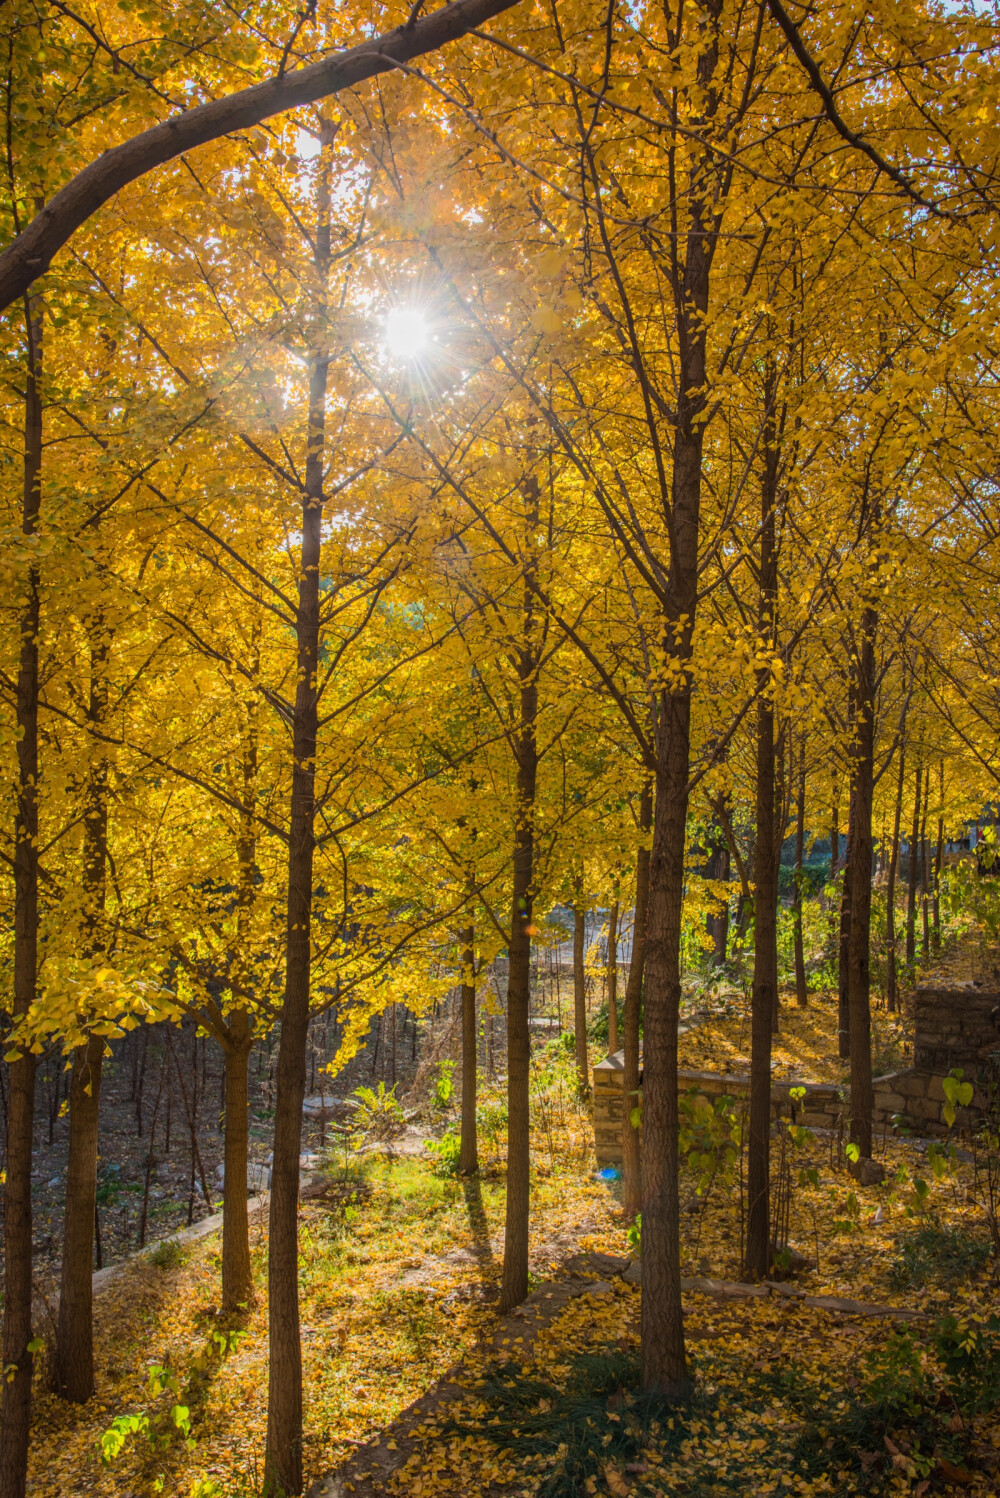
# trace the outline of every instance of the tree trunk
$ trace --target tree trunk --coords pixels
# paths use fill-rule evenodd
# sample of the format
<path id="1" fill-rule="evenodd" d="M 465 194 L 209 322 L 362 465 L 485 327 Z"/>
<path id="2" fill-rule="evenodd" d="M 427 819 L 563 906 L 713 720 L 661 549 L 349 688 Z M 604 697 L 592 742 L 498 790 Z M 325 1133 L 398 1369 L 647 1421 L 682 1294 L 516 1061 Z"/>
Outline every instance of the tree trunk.
<path id="1" fill-rule="evenodd" d="M 308 429 L 302 524 L 301 559 L 296 613 L 297 677 L 292 730 L 293 767 L 289 829 L 285 991 L 281 1008 L 269 1221 L 269 1330 L 268 1421 L 264 1482 L 266 1495 L 297 1494 L 302 1490 L 302 1372 L 299 1322 L 297 1221 L 302 1115 L 305 1088 L 310 998 L 316 756 L 318 731 L 317 675 L 320 632 L 320 572 L 324 494 L 324 444 L 329 358 L 317 350 L 310 362 Z M 326 286 L 330 262 L 330 170 L 328 154 L 326 169 L 320 176 L 316 260 L 321 287 Z"/>
<path id="2" fill-rule="evenodd" d="M 887 972 L 887 1010 L 891 1013 L 896 1012 L 898 1007 L 897 956 L 896 949 L 897 940 L 896 925 L 895 892 L 900 852 L 902 803 L 903 799 L 905 768 L 905 738 L 900 741 L 900 754 L 897 787 L 894 810 L 892 845 L 886 886 Z"/>
<path id="3" fill-rule="evenodd" d="M 35 1057 L 26 1045 L 10 1063 L 7 1108 L 6 1183 L 4 1197 L 4 1272 L 2 1413 L 0 1417 L 0 1498 L 24 1498 L 30 1429 L 33 1358 L 27 1346 L 32 1339 L 32 1214 L 31 1191 L 35 1079 Z M 16 704 L 18 770 L 13 849 L 15 896 L 12 1012 L 15 1022 L 26 1015 L 36 996 L 39 859 L 38 850 L 38 731 L 40 584 L 39 566 L 34 558 L 27 565 L 21 614 Z M 35 534 L 40 511 L 42 467 L 41 340 L 41 300 L 25 297 L 27 363 L 25 375 L 22 535 L 29 537 Z"/>
<path id="4" fill-rule="evenodd" d="M 796 819 L 794 913 L 794 957 L 797 1005 L 801 1008 L 808 1007 L 808 992 L 804 954 L 803 917 L 803 875 L 805 823 L 806 777 L 806 751 L 805 736 L 803 735 L 800 751 L 799 774 L 797 784 Z"/>
<path id="5" fill-rule="evenodd" d="M 530 1044 L 529 1019 L 531 938 L 534 866 L 534 814 L 537 772 L 536 721 L 537 717 L 538 623 L 535 617 L 534 564 L 531 548 L 538 521 L 538 489 L 535 480 L 526 485 L 525 534 L 528 540 L 524 582 L 522 639 L 517 659 L 519 687 L 519 718 L 513 739 L 516 762 L 516 819 L 514 838 L 507 1027 L 508 1053 L 508 1128 L 505 1236 L 500 1303 L 501 1315 L 525 1300 L 528 1288 L 528 1241 L 530 1178 L 529 1097 Z"/>
<path id="6" fill-rule="evenodd" d="M 229 1014 L 227 1043 L 223 1047 L 225 1099 L 222 1270 L 222 1310 L 232 1312 L 253 1306 L 255 1300 L 249 1238 L 248 1199 L 248 1076 L 252 1035 L 249 1015 L 243 1008 Z"/>
<path id="7" fill-rule="evenodd" d="M 678 1154 L 678 1025 L 681 990 L 681 941 L 691 724 L 691 682 L 688 669 L 696 610 L 704 424 L 703 407 L 707 370 L 705 335 L 713 244 L 705 214 L 709 211 L 695 190 L 681 286 L 675 286 L 680 355 L 671 490 L 672 534 L 670 577 L 664 601 L 663 638 L 670 642 L 675 685 L 659 695 L 656 740 L 656 772 L 644 991 L 643 1159 L 641 1347 L 643 1391 L 673 1398 L 684 1396 L 688 1381 L 681 1302 Z M 701 77 L 712 78 L 717 61 L 717 43 L 708 40 L 698 64 Z"/>
<path id="8" fill-rule="evenodd" d="M 939 952 L 941 947 L 940 906 L 940 890 L 944 845 L 944 821 L 943 816 L 944 794 L 944 761 L 941 759 L 939 769 L 940 813 L 937 819 L 937 832 L 933 872 L 932 905 L 932 948 L 935 953 Z"/>
<path id="9" fill-rule="evenodd" d="M 98 1148 L 99 1101 L 104 1044 L 103 1037 L 93 1035 L 74 1052 L 70 1099 L 70 1130 L 55 1368 L 55 1388 L 64 1398 L 83 1403 L 94 1392 L 92 1313 L 92 1282 Z"/>
<path id="10" fill-rule="evenodd" d="M 841 897 L 838 954 L 838 1050 L 840 1058 L 846 1060 L 850 1057 L 849 961 L 849 946 L 851 923 L 852 886 L 855 851 L 854 835 L 855 821 L 855 787 L 852 779 L 850 789 L 848 831 Z"/>
<path id="11" fill-rule="evenodd" d="M 574 1028 L 575 1051 L 578 1087 L 581 1099 L 589 1095 L 590 1081 L 587 1036 L 586 977 L 584 968 L 585 954 L 585 913 L 582 903 L 582 876 L 578 875 L 575 880 L 576 902 L 573 908 L 574 923 L 573 940 Z"/>
<path id="12" fill-rule="evenodd" d="M 754 966 L 751 1011 L 751 1058 L 748 1137 L 747 1218 L 745 1274 L 754 1281 L 766 1278 L 770 1268 L 769 1181 L 771 1106 L 771 1049 L 773 1024 L 777 1005 L 777 888 L 774 706 L 770 691 L 770 668 L 767 664 L 758 671 L 756 774 L 755 914 Z M 761 504 L 759 634 L 767 653 L 775 650 L 777 593 L 776 494 L 778 453 L 775 447 L 773 416 L 769 409 L 765 429 L 765 462 Z M 769 408 L 773 405 L 773 377 L 766 381 Z"/>
<path id="13" fill-rule="evenodd" d="M 661 698 L 647 932 L 644 999 L 642 1219 L 642 1374 L 644 1390 L 670 1397 L 682 1396 L 688 1383 L 681 1305 L 679 1222 L 677 1044 L 681 987 L 680 946 L 686 836 L 687 790 L 690 732 L 690 685 Z"/>
<path id="14" fill-rule="evenodd" d="M 918 765 L 914 778 L 914 800 L 908 860 L 906 928 L 906 961 L 911 973 L 915 962 L 916 897 L 918 863 L 918 845 L 920 834 L 922 771 Z"/>
<path id="15" fill-rule="evenodd" d="M 609 1026 L 609 1054 L 614 1055 L 619 1049 L 619 1032 L 617 998 L 617 956 L 619 903 L 617 896 L 612 903 L 609 915 L 607 969 L 607 987 Z"/>
<path id="16" fill-rule="evenodd" d="M 920 865 L 922 944 L 922 955 L 925 962 L 928 958 L 930 950 L 929 931 L 929 883 L 927 826 L 929 802 L 930 770 L 929 765 L 925 773 L 923 791 L 923 799 L 920 834 Z"/>
<path id="17" fill-rule="evenodd" d="M 725 965 L 728 943 L 729 907 L 728 896 L 720 909 L 706 915 L 706 932 L 712 942 L 710 961 L 713 967 L 720 968 Z M 730 876 L 730 850 L 724 834 L 716 827 L 712 833 L 712 838 L 704 876 L 715 883 L 728 884 Z"/>
<path id="18" fill-rule="evenodd" d="M 94 1035 L 74 1052 L 70 1090 L 69 1135 L 60 1294 L 55 1357 L 55 1387 L 63 1397 L 79 1403 L 88 1400 L 94 1389 L 92 1311 L 93 1246 L 95 1229 L 100 1088 L 105 1039 Z M 105 904 L 108 816 L 107 761 L 95 738 L 91 745 L 85 803 L 82 857 L 83 919 L 83 949 L 95 958 L 105 949 L 101 926 Z M 99 610 L 91 628 L 88 724 L 99 729 L 106 721 L 109 697 L 107 669 L 111 645 Z"/>
<path id="19" fill-rule="evenodd" d="M 478 1170 L 477 1129 L 476 1109 L 477 1101 L 477 1032 L 474 927 L 471 923 L 461 932 L 462 956 L 461 1009 L 462 1029 L 462 1087 L 459 1171 L 461 1175 L 474 1175 Z"/>
<path id="20" fill-rule="evenodd" d="M 785 791 L 786 786 L 785 747 L 786 732 L 783 726 L 775 742 L 774 789 L 774 820 L 771 843 L 773 866 L 773 894 L 775 913 L 775 976 L 773 990 L 772 1025 L 772 1037 L 780 1034 L 780 992 L 777 975 L 777 910 L 781 856 L 784 834 L 788 819 Z"/>
<path id="21" fill-rule="evenodd" d="M 870 921 L 872 886 L 872 830 L 874 751 L 875 679 L 874 647 L 878 616 L 870 605 L 863 612 L 856 668 L 854 735 L 852 758 L 853 809 L 850 870 L 851 887 L 849 949 L 849 1030 L 851 1093 L 851 1140 L 858 1146 L 862 1160 L 871 1158 L 873 1100 L 870 1025 Z"/>
<path id="22" fill-rule="evenodd" d="M 624 1003 L 623 1030 L 624 1071 L 623 1076 L 623 1153 L 624 1207 L 626 1220 L 633 1222 L 641 1209 L 641 1166 L 639 1130 L 632 1123 L 631 1114 L 638 1103 L 641 1006 L 644 975 L 649 894 L 650 851 L 643 841 L 637 850 L 635 909 L 631 959 Z M 639 815 L 639 831 L 648 835 L 652 819 L 652 788 L 647 780 L 641 792 Z"/>

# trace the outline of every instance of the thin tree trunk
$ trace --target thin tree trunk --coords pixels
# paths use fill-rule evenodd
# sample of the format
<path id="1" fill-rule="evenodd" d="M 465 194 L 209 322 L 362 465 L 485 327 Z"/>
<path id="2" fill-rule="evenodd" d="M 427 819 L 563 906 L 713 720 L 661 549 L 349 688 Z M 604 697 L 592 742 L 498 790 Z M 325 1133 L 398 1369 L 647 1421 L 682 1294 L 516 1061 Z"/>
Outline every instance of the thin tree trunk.
<path id="1" fill-rule="evenodd" d="M 855 822 L 855 787 L 852 778 L 849 797 L 849 816 L 845 863 L 841 896 L 838 956 L 838 1051 L 841 1059 L 848 1060 L 850 1056 L 850 1016 L 848 990 L 849 951 L 853 870 L 855 854 L 854 832 Z"/>
<path id="2" fill-rule="evenodd" d="M 794 957 L 797 1005 L 801 1008 L 808 1007 L 808 991 L 804 953 L 803 914 L 803 897 L 806 784 L 806 742 L 803 734 L 800 749 L 799 773 L 797 778 L 794 913 Z"/>
<path id="3" fill-rule="evenodd" d="M 92 1310 L 92 1273 L 96 1204 L 100 1088 L 105 1040 L 93 1035 L 74 1054 L 70 1088 L 69 1135 L 60 1294 L 55 1357 L 55 1387 L 63 1397 L 79 1403 L 88 1399 L 94 1388 Z M 105 903 L 108 815 L 107 768 L 105 754 L 93 740 L 87 780 L 82 857 L 82 883 L 85 899 L 82 935 L 86 952 L 95 959 L 104 948 L 101 926 Z M 110 646 L 99 610 L 92 626 L 88 722 L 98 729 L 106 720 L 109 697 L 107 670 Z"/>
<path id="4" fill-rule="evenodd" d="M 944 844 L 944 821 L 943 816 L 944 794 L 944 762 L 942 758 L 939 768 L 940 813 L 937 820 L 937 833 L 933 872 L 932 907 L 932 947 L 935 952 L 939 952 L 941 947 L 940 909 L 940 890 Z"/>
<path id="5" fill-rule="evenodd" d="M 298 1242 L 297 1223 L 302 1114 L 305 1089 L 311 970 L 311 931 L 315 801 L 315 761 L 318 731 L 317 674 L 320 629 L 319 576 L 322 542 L 324 431 L 329 359 L 313 357 L 310 374 L 306 493 L 302 509 L 301 563 L 296 618 L 298 670 L 292 734 L 293 769 L 289 835 L 285 990 L 281 1012 L 269 1222 L 269 1385 L 267 1442 L 265 1461 L 265 1491 L 269 1496 L 302 1492 L 302 1374 L 298 1292 Z M 329 228 L 325 210 L 320 218 L 325 227 L 325 264 L 329 263 Z"/>
<path id="6" fill-rule="evenodd" d="M 900 853 L 902 808 L 905 770 L 905 739 L 901 739 L 897 786 L 894 810 L 892 844 L 886 888 L 887 970 L 887 1011 L 894 1014 L 898 1008 L 897 945 L 895 893 Z"/>
<path id="7" fill-rule="evenodd" d="M 649 890 L 650 851 L 643 840 L 637 851 L 635 909 L 631 958 L 624 1002 L 623 1029 L 623 1153 L 624 1209 L 627 1222 L 634 1221 L 641 1208 L 641 1166 L 639 1129 L 631 1122 L 631 1114 L 638 1104 L 641 1007 L 645 961 Z M 645 839 L 652 822 L 652 790 L 648 780 L 642 787 L 639 812 L 639 830 Z"/>
<path id="8" fill-rule="evenodd" d="M 100 1084 L 105 1040 L 94 1035 L 74 1052 L 70 1100 L 70 1130 L 55 1367 L 55 1387 L 62 1398 L 84 1403 L 94 1391 L 92 1312 L 92 1293 Z"/>
<path id="9" fill-rule="evenodd" d="M 573 936 L 574 1035 L 578 1090 L 582 1099 L 589 1095 L 590 1081 L 587 1036 L 585 953 L 585 913 L 582 902 L 582 875 L 577 875 L 574 882 L 576 898 L 573 908 L 574 925 Z"/>
<path id="10" fill-rule="evenodd" d="M 0 1416 L 0 1498 L 24 1498 L 30 1429 L 33 1358 L 28 1346 L 32 1339 L 32 1214 L 31 1191 L 36 1057 L 25 1044 L 9 1064 L 4 1207 L 4 1271 L 2 1412 Z M 26 1015 L 36 996 L 39 862 L 38 845 L 38 734 L 40 575 L 35 557 L 28 562 L 19 620 L 20 638 L 16 694 L 17 776 L 13 852 L 15 897 L 12 1013 L 15 1023 Z M 22 535 L 32 537 L 36 530 L 40 512 L 42 469 L 42 307 L 40 297 L 24 298 L 27 357 L 25 379 Z"/>
<path id="11" fill-rule="evenodd" d="M 619 1031 L 617 997 L 617 977 L 618 973 L 617 958 L 619 903 L 617 896 L 612 903 L 609 915 L 607 969 L 607 987 L 609 1026 L 609 1054 L 615 1055 L 619 1049 Z"/>
<path id="12" fill-rule="evenodd" d="M 774 705 L 769 690 L 770 668 L 764 665 L 758 673 L 756 769 L 755 925 L 753 982 L 751 1006 L 751 1056 L 747 1172 L 747 1217 L 745 1274 L 754 1281 L 766 1278 L 770 1268 L 769 1191 L 771 1103 L 771 1043 L 777 1000 L 777 887 Z M 775 649 L 777 593 L 776 499 L 778 453 L 774 441 L 774 419 L 769 409 L 765 429 L 765 460 L 761 504 L 759 633 L 767 653 Z M 773 376 L 766 381 L 768 407 L 773 405 Z"/>
<path id="13" fill-rule="evenodd" d="M 927 826 L 929 802 L 930 770 L 928 765 L 925 774 L 923 792 L 923 801 L 920 836 L 920 865 L 922 944 L 922 955 L 925 962 L 928 958 L 930 951 L 929 928 L 929 854 L 927 834 Z"/>
<path id="14" fill-rule="evenodd" d="M 471 923 L 461 932 L 462 959 L 461 1008 L 462 1030 L 462 1088 L 459 1172 L 463 1175 L 474 1175 L 478 1170 L 477 1127 L 476 1111 L 477 1101 L 477 1029 L 474 927 Z"/>
<path id="15" fill-rule="evenodd" d="M 911 974 L 915 963 L 916 897 L 918 863 L 918 844 L 920 834 L 922 771 L 918 765 L 914 777 L 914 798 L 908 859 L 906 928 L 906 962 Z"/>
<path id="16" fill-rule="evenodd" d="M 249 1237 L 248 1203 L 248 1162 L 249 1120 L 248 1076 L 252 1034 L 249 1015 L 244 1008 L 229 1014 L 227 1043 L 223 1047 L 225 1096 L 222 1273 L 222 1309 L 226 1312 L 249 1308 L 255 1301 Z"/>
<path id="17" fill-rule="evenodd" d="M 870 1024 L 870 921 L 872 890 L 872 829 L 874 758 L 875 672 L 874 650 L 878 616 L 870 605 L 863 610 L 857 659 L 853 755 L 853 812 L 850 873 L 852 887 L 849 944 L 849 986 L 851 1110 L 851 1140 L 859 1147 L 861 1159 L 871 1159 L 873 1101 Z"/>
<path id="18" fill-rule="evenodd" d="M 683 285 L 678 306 L 681 351 L 671 490 L 672 525 L 676 543 L 671 547 L 670 580 L 664 604 L 664 637 L 671 641 L 677 684 L 660 694 L 656 738 L 656 777 L 644 988 L 643 1195 L 641 1338 L 643 1391 L 675 1399 L 687 1392 L 688 1378 L 681 1303 L 677 1067 L 679 1009 L 681 994 L 681 942 L 691 725 L 691 683 L 687 668 L 696 610 L 706 367 L 705 332 L 712 247 L 703 204 L 696 194 L 692 204 Z M 713 75 L 718 55 L 715 41 L 707 43 L 698 66 L 707 79 Z"/>
<path id="19" fill-rule="evenodd" d="M 774 787 L 774 824 L 772 830 L 771 846 L 773 863 L 773 895 L 775 914 L 775 973 L 773 989 L 772 1028 L 772 1037 L 780 1035 L 780 991 L 778 981 L 777 952 L 777 910 L 781 855 L 785 829 L 788 821 L 785 790 L 787 777 L 785 771 L 785 729 L 784 724 L 775 742 Z"/>
<path id="20" fill-rule="evenodd" d="M 706 917 L 706 932 L 712 942 L 711 963 L 713 967 L 720 968 L 725 965 L 728 943 L 729 907 L 728 894 L 719 910 L 710 912 Z M 705 870 L 705 877 L 715 883 L 728 884 L 730 877 L 730 862 L 731 856 L 727 840 L 719 827 L 713 829 L 709 854 Z"/>
<path id="21" fill-rule="evenodd" d="M 535 616 L 534 561 L 530 549 L 538 521 L 538 485 L 533 479 L 526 487 L 525 533 L 529 541 L 524 578 L 522 639 L 517 659 L 519 686 L 519 717 L 514 739 L 517 789 L 513 855 L 513 878 L 509 958 L 507 1032 L 508 1054 L 508 1131 L 505 1236 L 500 1305 L 503 1314 L 526 1299 L 528 1284 L 528 1240 L 530 1177 L 529 1100 L 530 1041 L 529 1026 L 531 942 L 534 866 L 534 815 L 537 773 L 536 721 L 537 717 L 538 621 Z"/>
<path id="22" fill-rule="evenodd" d="M 159 1107 L 164 1082 L 167 1071 L 168 1059 L 165 1051 L 160 1070 L 160 1075 L 150 1123 L 149 1140 L 144 1178 L 144 1186 L 139 1227 L 138 1245 L 141 1250 L 145 1244 L 148 1213 L 148 1205 L 155 1148 L 155 1133 Z"/>

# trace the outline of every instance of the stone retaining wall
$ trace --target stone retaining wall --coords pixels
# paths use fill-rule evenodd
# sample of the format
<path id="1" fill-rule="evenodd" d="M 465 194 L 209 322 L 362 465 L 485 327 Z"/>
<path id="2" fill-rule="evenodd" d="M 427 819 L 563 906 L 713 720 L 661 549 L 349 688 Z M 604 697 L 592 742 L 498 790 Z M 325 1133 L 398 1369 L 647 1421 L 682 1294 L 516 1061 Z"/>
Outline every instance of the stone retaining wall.
<path id="1" fill-rule="evenodd" d="M 915 997 L 914 1066 L 874 1079 L 874 1121 L 877 1126 L 937 1137 L 950 1132 L 942 1114 L 945 1102 L 944 1079 L 956 1066 L 978 1084 L 970 1109 L 957 1109 L 955 1128 L 967 1128 L 987 1103 L 983 1089 L 989 1077 L 1000 1078 L 1000 992 L 967 985 L 960 988 L 918 988 Z M 772 1081 L 772 1110 L 775 1118 L 784 1115 L 809 1128 L 837 1128 L 848 1117 L 848 1089 L 835 1083 L 805 1083 L 789 1080 Z M 596 1064 L 592 1071 L 595 1141 L 598 1166 L 621 1166 L 621 1136 L 623 1116 L 623 1051 Z M 747 1074 L 725 1074 L 679 1068 L 678 1079 L 681 1095 L 692 1091 L 713 1101 L 724 1095 L 742 1101 L 750 1091 Z M 789 1092 L 802 1086 L 805 1096 L 793 1106 Z"/>
<path id="2" fill-rule="evenodd" d="M 983 1052 L 1000 1046 L 1000 993 L 970 984 L 959 988 L 920 988 L 914 996 L 914 1069 L 942 1076 L 947 1075 L 956 1067 L 962 1067 L 969 1078 L 976 1074 Z"/>

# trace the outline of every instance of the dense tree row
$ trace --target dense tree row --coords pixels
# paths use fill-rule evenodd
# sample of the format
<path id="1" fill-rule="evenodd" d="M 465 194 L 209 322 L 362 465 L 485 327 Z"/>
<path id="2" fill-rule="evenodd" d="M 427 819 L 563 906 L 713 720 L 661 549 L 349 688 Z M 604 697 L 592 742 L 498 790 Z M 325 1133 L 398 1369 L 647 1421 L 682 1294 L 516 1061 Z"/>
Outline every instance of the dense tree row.
<path id="1" fill-rule="evenodd" d="M 354 14 L 349 7 L 60 6 L 16 0 L 6 43 L 3 369 L 0 457 L 5 532 L 0 724 L 6 755 L 2 897 L 8 919 L 4 1350 L 0 1495 L 24 1492 L 32 1372 L 30 1187 L 35 1055 L 56 1043 L 72 1066 L 70 1144 L 56 1378 L 69 1399 L 93 1392 L 90 1284 L 101 1066 L 107 1040 L 146 1022 L 192 1018 L 225 1052 L 226 1176 L 222 1303 L 232 1311 L 253 1296 L 246 1215 L 247 1063 L 255 1036 L 280 1033 L 269 1240 L 270 1394 L 267 1471 L 273 1491 L 302 1488 L 296 1210 L 309 1015 L 336 1012 L 345 1062 L 387 1003 L 421 1006 L 461 982 L 474 1096 L 475 973 L 506 950 L 509 1123 L 503 1303 L 527 1293 L 529 965 L 536 918 L 557 904 L 618 910 L 635 909 L 635 947 L 621 1016 L 628 1092 L 637 1089 L 641 1005 L 644 1151 L 625 1120 L 626 1202 L 643 1213 L 643 1370 L 647 1388 L 675 1394 L 688 1382 L 680 1308 L 676 1052 L 683 951 L 704 943 L 724 959 L 732 889 L 740 899 L 731 934 L 754 950 L 747 1275 L 768 1274 L 770 1048 L 780 1016 L 776 946 L 780 847 L 829 837 L 843 874 L 838 927 L 842 1052 L 851 1065 L 851 1138 L 871 1156 L 871 900 L 879 859 L 890 882 L 887 999 L 893 1006 L 918 945 L 918 846 L 930 913 L 945 839 L 996 797 L 998 696 L 995 316 L 996 26 L 991 10 L 827 5 L 800 17 L 777 4 L 594 8 L 578 1 Z M 402 30 L 342 65 L 334 49 L 402 22 Z M 893 894 L 902 843 L 910 845 L 902 931 Z M 485 35 L 430 52 L 504 9 Z M 798 893 L 797 994 L 807 1002 Z M 462 1165 L 474 1169 L 475 1141 L 467 1108 Z M 578 994 L 578 1066 L 586 1086 L 587 1056 Z"/>

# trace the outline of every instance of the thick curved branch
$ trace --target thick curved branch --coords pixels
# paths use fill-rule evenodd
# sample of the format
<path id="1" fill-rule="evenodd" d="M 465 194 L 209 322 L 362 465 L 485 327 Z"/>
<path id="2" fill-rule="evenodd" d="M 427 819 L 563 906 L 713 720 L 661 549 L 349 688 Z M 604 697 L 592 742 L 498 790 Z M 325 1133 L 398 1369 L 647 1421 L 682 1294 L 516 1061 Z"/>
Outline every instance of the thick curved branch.
<path id="1" fill-rule="evenodd" d="M 0 255 L 0 311 L 18 299 L 47 268 L 55 254 L 79 227 L 123 187 L 153 169 L 191 149 L 285 111 L 324 98 L 453 41 L 519 2 L 515 0 L 453 0 L 431 14 L 306 67 L 271 77 L 264 82 L 175 115 L 100 155 L 62 188 Z"/>
<path id="2" fill-rule="evenodd" d="M 818 96 L 830 123 L 847 143 L 865 155 L 881 173 L 887 176 L 915 203 L 938 217 L 951 217 L 934 202 L 924 197 L 907 176 L 885 158 L 861 136 L 851 129 L 839 111 L 832 90 L 825 81 L 817 64 L 809 52 L 795 23 L 785 10 L 779 0 L 767 0 L 768 9 L 786 38 L 792 51 L 805 72 L 814 91 Z"/>

